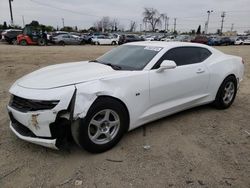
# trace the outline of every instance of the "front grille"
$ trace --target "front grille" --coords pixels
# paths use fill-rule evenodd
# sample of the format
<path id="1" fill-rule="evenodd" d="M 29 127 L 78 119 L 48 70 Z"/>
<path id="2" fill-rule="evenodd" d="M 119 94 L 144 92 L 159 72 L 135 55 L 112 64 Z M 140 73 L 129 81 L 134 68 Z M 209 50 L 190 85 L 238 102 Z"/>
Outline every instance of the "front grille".
<path id="1" fill-rule="evenodd" d="M 14 95 L 13 94 L 9 103 L 9 107 L 10 106 L 15 109 L 22 112 L 29 112 L 42 110 L 46 110 L 53 109 L 59 102 L 58 100 L 50 101 L 45 101 L 35 100 L 25 99 Z"/>

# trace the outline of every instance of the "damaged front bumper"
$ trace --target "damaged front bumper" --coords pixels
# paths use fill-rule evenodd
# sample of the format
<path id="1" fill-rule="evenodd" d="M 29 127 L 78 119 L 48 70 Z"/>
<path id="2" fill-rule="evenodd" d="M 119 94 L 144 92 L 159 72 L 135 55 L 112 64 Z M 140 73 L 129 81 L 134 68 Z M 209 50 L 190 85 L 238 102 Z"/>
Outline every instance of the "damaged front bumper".
<path id="1" fill-rule="evenodd" d="M 32 143 L 47 147 L 54 149 L 59 149 L 66 138 L 68 133 L 70 133 L 70 106 L 72 98 L 74 94 L 75 88 L 74 86 L 70 86 L 62 88 L 57 88 L 49 90 L 41 90 L 29 89 L 17 86 L 11 88 L 10 92 L 12 95 L 17 96 L 25 100 L 50 101 L 56 100 L 59 101 L 57 105 L 51 109 L 24 111 L 21 104 L 27 101 L 20 101 L 23 102 L 15 105 L 10 103 L 7 107 L 10 119 L 10 128 L 15 135 L 21 139 Z"/>
<path id="2" fill-rule="evenodd" d="M 57 139 L 51 139 L 39 138 L 35 137 L 25 136 L 20 133 L 19 132 L 15 126 L 14 127 L 12 123 L 10 123 L 10 128 L 15 135 L 19 138 L 25 141 L 35 144 L 39 145 L 53 149 L 59 149 L 56 145 Z"/>

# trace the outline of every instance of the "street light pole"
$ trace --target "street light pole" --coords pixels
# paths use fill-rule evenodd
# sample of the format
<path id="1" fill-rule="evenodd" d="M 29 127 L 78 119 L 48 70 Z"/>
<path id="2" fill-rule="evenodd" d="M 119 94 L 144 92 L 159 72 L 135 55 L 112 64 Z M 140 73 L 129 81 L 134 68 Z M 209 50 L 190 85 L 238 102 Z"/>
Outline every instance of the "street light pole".
<path id="1" fill-rule="evenodd" d="M 11 25 L 15 24 L 14 23 L 13 19 L 12 6 L 11 2 L 14 0 L 9 0 L 9 5 L 10 11 L 11 21 Z"/>
<path id="2" fill-rule="evenodd" d="M 208 16 L 207 21 L 205 27 L 205 34 L 209 33 L 208 32 L 208 27 L 209 23 L 210 15 L 213 11 L 214 10 L 208 10 L 207 12 Z"/>
<path id="3" fill-rule="evenodd" d="M 221 36 L 223 33 L 223 29 L 224 23 L 224 19 L 226 15 L 226 12 L 222 12 L 221 17 L 222 18 L 221 25 Z"/>
<path id="4" fill-rule="evenodd" d="M 62 23 L 63 29 L 65 27 L 64 22 L 64 18 L 62 18 Z"/>
<path id="5" fill-rule="evenodd" d="M 23 29 L 25 26 L 24 16 L 22 15 Z"/>

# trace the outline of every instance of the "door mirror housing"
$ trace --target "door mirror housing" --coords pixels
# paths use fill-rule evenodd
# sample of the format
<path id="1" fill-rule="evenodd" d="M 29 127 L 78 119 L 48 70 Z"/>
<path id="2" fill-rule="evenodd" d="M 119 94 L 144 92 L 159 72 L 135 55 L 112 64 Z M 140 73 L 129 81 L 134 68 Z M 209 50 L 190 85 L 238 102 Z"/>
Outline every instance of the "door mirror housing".
<path id="1" fill-rule="evenodd" d="M 164 60 L 161 64 L 159 69 L 156 71 L 159 73 L 164 71 L 168 69 L 175 69 L 177 66 L 175 62 L 171 60 Z"/>

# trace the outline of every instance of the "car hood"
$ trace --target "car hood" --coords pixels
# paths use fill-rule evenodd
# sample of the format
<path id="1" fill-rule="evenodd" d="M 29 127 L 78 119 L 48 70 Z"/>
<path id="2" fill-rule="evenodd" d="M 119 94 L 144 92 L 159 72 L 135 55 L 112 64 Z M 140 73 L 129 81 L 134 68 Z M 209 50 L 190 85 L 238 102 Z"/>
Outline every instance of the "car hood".
<path id="1" fill-rule="evenodd" d="M 16 82 L 16 84 L 22 87 L 36 89 L 48 89 L 66 86 L 81 83 L 95 80 L 104 78 L 118 74 L 123 74 L 121 73 L 125 71 L 118 71 L 114 70 L 109 66 L 98 63 L 92 63 L 86 62 L 67 63 L 63 64 L 49 66 L 36 71 L 29 74 L 23 77 Z"/>

